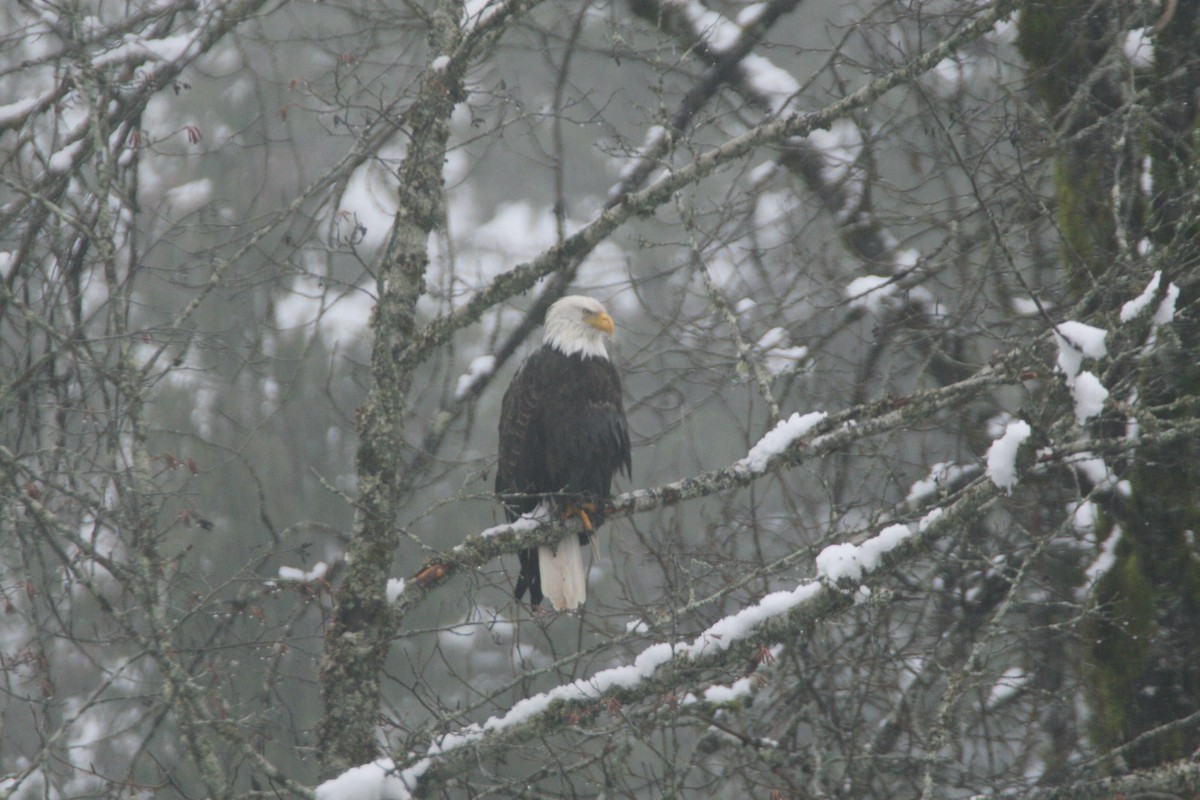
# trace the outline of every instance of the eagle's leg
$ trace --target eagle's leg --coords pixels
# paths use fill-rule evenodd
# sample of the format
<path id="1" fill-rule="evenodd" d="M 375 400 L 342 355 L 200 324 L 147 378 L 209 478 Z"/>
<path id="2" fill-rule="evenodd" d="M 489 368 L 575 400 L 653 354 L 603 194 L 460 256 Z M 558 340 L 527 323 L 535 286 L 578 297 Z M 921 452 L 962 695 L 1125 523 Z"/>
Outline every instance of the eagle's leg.
<path id="1" fill-rule="evenodd" d="M 603 512 L 599 503 L 592 501 L 585 501 L 580 503 L 569 503 L 565 510 L 563 519 L 568 519 L 573 516 L 578 516 L 583 523 L 585 530 L 579 533 L 580 544 L 591 544 L 593 559 L 598 561 L 601 557 L 598 547 L 598 540 L 594 535 L 594 525 L 589 515 Z"/>
<path id="2" fill-rule="evenodd" d="M 600 510 L 596 502 L 589 501 L 578 503 L 569 503 L 566 507 L 563 517 L 564 520 L 576 516 L 580 518 L 586 531 L 590 533 L 594 530 L 589 514 L 595 514 Z"/>

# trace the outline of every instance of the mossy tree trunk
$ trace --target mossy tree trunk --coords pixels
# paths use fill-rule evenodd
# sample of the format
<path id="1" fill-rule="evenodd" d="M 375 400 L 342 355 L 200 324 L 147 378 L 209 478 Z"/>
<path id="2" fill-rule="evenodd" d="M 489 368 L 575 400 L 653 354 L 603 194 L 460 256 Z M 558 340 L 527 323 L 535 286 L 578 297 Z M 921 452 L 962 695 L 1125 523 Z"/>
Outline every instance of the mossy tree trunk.
<path id="1" fill-rule="evenodd" d="M 323 775 L 332 776 L 378 757 L 377 730 L 382 672 L 394 626 L 385 592 L 393 557 L 399 542 L 394 524 L 403 484 L 404 433 L 407 399 L 417 361 L 408 355 L 414 350 L 417 302 L 422 293 L 428 264 L 428 236 L 443 216 L 444 194 L 442 170 L 445 159 L 451 113 L 461 99 L 466 57 L 448 58 L 449 64 L 428 70 L 420 90 L 401 117 L 408 147 L 399 175 L 400 193 L 388 241 L 376 264 L 377 299 L 371 321 L 374 337 L 371 358 L 373 385 L 363 406 L 358 410 L 357 507 L 344 580 L 336 593 L 334 615 L 326 632 L 327 647 L 321 670 L 321 687 L 325 711 L 318 731 Z M 462 2 L 446 0 L 433 19 L 429 42 L 433 56 L 453 53 L 461 41 Z"/>
<path id="2" fill-rule="evenodd" d="M 1020 19 L 1020 41 L 1035 89 L 1055 124 L 1054 191 L 1069 298 L 1107 316 L 1116 339 L 1137 356 L 1124 368 L 1123 397 L 1133 407 L 1166 407 L 1196 393 L 1200 379 L 1200 332 L 1188 313 L 1178 315 L 1171 326 L 1153 330 L 1149 321 L 1122 326 L 1118 316 L 1120 298 L 1135 296 L 1161 270 L 1158 300 L 1164 299 L 1172 282 L 1180 289 L 1176 307 L 1185 310 L 1195 297 L 1200 262 L 1197 214 L 1200 66 L 1200 2 L 1185 0 L 1150 9 L 1123 4 L 1068 1 L 1025 5 Z M 1129 767 L 1143 767 L 1185 757 L 1200 744 L 1195 728 L 1144 735 L 1200 708 L 1200 555 L 1195 532 L 1200 530 L 1200 449 L 1193 438 L 1142 447 L 1124 467 L 1125 486 L 1107 499 L 1098 537 L 1119 536 L 1114 563 L 1095 588 L 1093 600 L 1097 613 L 1086 643 L 1095 746 L 1107 751 L 1143 737 L 1120 753 Z M 1126 44 L 1141 31 L 1147 34 L 1153 65 L 1132 64 Z M 1190 406 L 1175 413 L 1195 415 Z"/>

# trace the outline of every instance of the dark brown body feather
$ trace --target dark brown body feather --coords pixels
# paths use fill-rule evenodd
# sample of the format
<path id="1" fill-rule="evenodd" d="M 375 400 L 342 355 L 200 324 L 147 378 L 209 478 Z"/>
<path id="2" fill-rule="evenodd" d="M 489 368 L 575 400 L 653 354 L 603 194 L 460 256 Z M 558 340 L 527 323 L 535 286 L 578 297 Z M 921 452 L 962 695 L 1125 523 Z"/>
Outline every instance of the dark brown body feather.
<path id="1" fill-rule="evenodd" d="M 550 500 L 553 509 L 562 510 L 570 503 L 607 500 L 611 495 L 611 481 L 617 472 L 631 473 L 630 439 L 622 400 L 620 377 L 608 359 L 564 354 L 548 345 L 529 356 L 517 373 L 503 398 L 499 429 L 499 459 L 495 489 L 504 501 L 510 521 L 535 509 L 542 500 Z M 518 601 L 528 589 L 532 605 L 541 604 L 542 592 L 537 549 L 520 552 L 521 572 L 514 592 Z M 600 524 L 601 514 L 592 515 L 593 526 Z"/>

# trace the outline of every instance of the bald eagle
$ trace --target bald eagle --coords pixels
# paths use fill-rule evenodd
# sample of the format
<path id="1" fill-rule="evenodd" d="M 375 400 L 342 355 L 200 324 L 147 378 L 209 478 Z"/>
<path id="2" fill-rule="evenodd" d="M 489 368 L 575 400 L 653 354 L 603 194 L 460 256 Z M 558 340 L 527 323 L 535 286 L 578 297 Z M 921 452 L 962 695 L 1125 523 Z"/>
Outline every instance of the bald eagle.
<path id="1" fill-rule="evenodd" d="M 631 450 L 619 376 L 606 351 L 603 338 L 613 335 L 615 323 L 599 302 L 585 296 L 566 296 L 553 303 L 546 314 L 542 347 L 525 360 L 503 397 L 499 425 L 499 459 L 495 487 L 505 504 L 509 522 L 543 504 L 558 514 L 579 516 L 589 532 L 602 521 L 602 503 L 611 496 L 611 481 L 618 471 L 631 475 Z M 557 610 L 575 609 L 586 599 L 586 582 L 580 545 L 588 542 L 588 533 L 565 537 L 557 546 L 544 546 L 519 552 L 520 572 L 514 594 L 519 601 L 528 589 L 530 601 L 536 607 L 546 595 Z"/>

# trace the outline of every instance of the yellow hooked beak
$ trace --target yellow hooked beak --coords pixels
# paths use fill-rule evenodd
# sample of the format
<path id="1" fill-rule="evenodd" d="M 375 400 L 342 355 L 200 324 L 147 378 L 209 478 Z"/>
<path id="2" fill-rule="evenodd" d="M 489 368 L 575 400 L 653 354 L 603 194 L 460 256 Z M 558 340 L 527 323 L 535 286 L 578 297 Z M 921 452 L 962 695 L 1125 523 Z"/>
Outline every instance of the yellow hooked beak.
<path id="1" fill-rule="evenodd" d="M 582 319 L 589 325 L 597 329 L 605 332 L 608 336 L 612 336 L 613 331 L 617 330 L 617 326 L 612 324 L 612 318 L 605 310 L 597 314 L 589 314 Z"/>
<path id="2" fill-rule="evenodd" d="M 615 326 L 611 316 L 606 312 L 602 312 L 590 314 L 585 318 L 585 322 L 591 326 L 606 333 L 610 337 L 614 335 Z"/>

